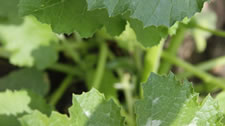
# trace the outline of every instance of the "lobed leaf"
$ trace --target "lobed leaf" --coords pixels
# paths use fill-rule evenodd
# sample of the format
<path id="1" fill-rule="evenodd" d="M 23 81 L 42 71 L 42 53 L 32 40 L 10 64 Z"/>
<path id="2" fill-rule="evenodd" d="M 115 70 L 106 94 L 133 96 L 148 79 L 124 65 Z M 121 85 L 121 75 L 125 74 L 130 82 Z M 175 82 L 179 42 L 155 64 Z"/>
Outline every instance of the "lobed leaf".
<path id="1" fill-rule="evenodd" d="M 120 115 L 120 110 L 118 106 L 111 100 L 106 102 L 104 96 L 94 89 L 91 90 L 91 91 L 87 93 L 83 93 L 82 95 L 74 95 L 73 98 L 73 104 L 71 108 L 69 109 L 70 117 L 68 117 L 65 115 L 60 114 L 56 112 L 53 112 L 49 118 L 45 115 L 37 111 L 35 111 L 30 114 L 26 115 L 19 119 L 22 125 L 23 126 L 31 126 L 29 125 L 36 126 L 62 126 L 60 125 L 69 126 L 118 126 L 122 126 L 123 120 L 121 116 Z"/>
<path id="2" fill-rule="evenodd" d="M 137 40 L 141 42 L 145 46 L 152 46 L 158 44 L 160 40 L 168 34 L 168 28 L 176 22 L 181 20 L 185 17 L 190 17 L 197 12 L 201 11 L 203 4 L 206 0 L 93 0 L 75 0 L 57 0 L 53 1 L 49 0 L 41 1 L 43 0 L 21 0 L 19 5 L 20 9 L 20 14 L 25 15 L 31 14 L 37 17 L 40 21 L 45 23 L 50 24 L 53 30 L 58 33 L 70 33 L 76 31 L 83 37 L 88 37 L 92 36 L 95 32 L 105 26 L 108 32 L 112 35 L 118 35 L 125 29 L 126 21 L 129 21 L 137 36 Z"/>
<path id="3" fill-rule="evenodd" d="M 168 77 L 159 76 L 155 74 L 151 74 L 149 80 L 145 83 L 143 87 L 144 91 L 144 98 L 138 101 L 136 105 L 137 122 L 137 126 L 176 126 L 180 125 L 185 126 L 201 126 L 206 125 L 215 126 L 220 125 L 220 121 L 222 117 L 218 105 L 209 95 L 200 105 L 197 100 L 198 95 L 194 93 L 190 83 L 186 81 L 182 83 L 176 80 L 173 74 L 169 74 Z"/>
<path id="4" fill-rule="evenodd" d="M 8 90 L 4 92 L 0 92 L 0 115 L 14 115 L 14 116 L 18 114 L 21 114 L 25 112 L 30 112 L 31 110 L 29 106 L 29 104 L 31 100 L 26 91 L 17 91 L 13 92 L 13 91 Z"/>

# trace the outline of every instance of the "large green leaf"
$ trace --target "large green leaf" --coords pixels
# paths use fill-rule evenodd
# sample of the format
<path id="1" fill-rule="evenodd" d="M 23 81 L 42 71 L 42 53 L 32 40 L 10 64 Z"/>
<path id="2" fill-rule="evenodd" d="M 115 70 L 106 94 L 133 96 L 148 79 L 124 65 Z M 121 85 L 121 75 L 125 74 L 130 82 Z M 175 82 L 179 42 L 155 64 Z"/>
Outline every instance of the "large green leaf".
<path id="1" fill-rule="evenodd" d="M 94 0 L 96 1 L 90 0 L 86 0 L 88 5 L 88 10 L 93 10 L 102 8 L 106 8 L 110 17 L 116 15 L 129 11 L 131 12 L 131 18 L 137 19 L 143 23 L 144 27 L 153 26 L 162 26 L 162 25 L 166 26 L 170 26 L 176 22 L 181 20 L 185 17 L 190 17 L 201 10 L 204 2 L 208 0 Z"/>
<path id="2" fill-rule="evenodd" d="M 68 117 L 65 115 L 60 114 L 56 112 L 53 112 L 50 117 L 48 117 L 41 113 L 37 111 L 35 111 L 30 114 L 23 116 L 20 120 L 22 126 L 63 126 L 114 126 L 122 126 L 123 120 L 121 116 L 120 115 L 120 109 L 112 100 L 108 101 L 105 100 L 104 96 L 94 89 L 91 90 L 91 91 L 87 93 L 83 93 L 82 95 L 74 95 L 73 98 L 73 104 L 71 108 L 69 109 L 70 117 Z"/>
<path id="3" fill-rule="evenodd" d="M 47 83 L 47 79 L 44 74 L 44 73 L 35 69 L 22 69 L 20 70 L 14 71 L 7 75 L 1 78 L 0 79 L 0 91 L 4 91 L 8 89 L 11 90 L 15 90 L 28 89 L 33 92 L 40 95 L 46 95 L 46 92 L 47 94 L 49 88 L 49 84 Z"/>
<path id="4" fill-rule="evenodd" d="M 23 15 L 33 14 L 35 16 L 41 21 L 45 23 L 51 24 L 52 27 L 55 32 L 62 33 L 70 33 L 75 31 L 79 32 L 82 37 L 88 37 L 92 36 L 94 32 L 99 29 L 104 25 L 105 25 L 112 29 L 108 29 L 110 33 L 117 34 L 123 31 L 125 27 L 126 21 L 121 18 L 120 17 L 120 16 L 109 18 L 107 15 L 107 11 L 105 10 L 101 10 L 87 11 L 87 5 L 85 1 L 86 0 L 53 0 L 55 1 L 47 0 L 43 1 L 39 0 L 21 0 L 19 5 L 20 7 L 20 13 Z M 117 27 L 109 27 L 113 25 L 112 24 Z M 121 25 L 121 22 L 125 22 L 123 23 Z M 110 24 L 112 25 L 107 25 Z M 116 33 L 114 32 L 117 31 Z"/>
<path id="5" fill-rule="evenodd" d="M 92 35 L 95 31 L 99 29 L 103 26 L 106 26 L 108 32 L 114 35 L 120 34 L 125 27 L 125 20 L 128 20 L 133 28 L 137 35 L 137 39 L 145 46 L 152 46 L 157 44 L 167 33 L 167 28 L 176 22 L 181 20 L 185 17 L 191 17 L 195 13 L 200 11 L 203 5 L 206 0 L 85 0 L 57 0 L 53 1 L 49 0 L 41 1 L 43 0 L 21 0 L 19 5 L 20 7 L 20 13 L 23 15 L 27 15 L 31 14 L 37 17 L 41 21 L 45 23 L 51 24 L 54 31 L 60 33 L 70 33 L 76 31 L 81 34 L 82 37 L 88 37 Z"/>
<path id="6" fill-rule="evenodd" d="M 19 18 L 18 10 L 18 6 L 19 0 L 0 0 L 0 24 L 8 24 L 10 23 L 17 24 L 22 22 L 22 18 L 20 16 Z"/>
<path id="7" fill-rule="evenodd" d="M 176 80 L 173 74 L 169 74 L 169 77 L 161 76 L 152 73 L 148 81 L 144 85 L 143 90 L 144 88 L 144 98 L 137 102 L 136 106 L 137 122 L 137 126 L 207 126 L 205 125 L 215 126 L 220 125 L 221 114 L 218 105 L 209 95 L 202 103 L 198 103 L 198 94 L 194 93 L 190 83 L 186 81 L 182 83 Z"/>
<path id="8" fill-rule="evenodd" d="M 50 45 L 51 42 L 56 42 L 57 38 L 55 34 L 51 31 L 50 26 L 45 24 L 42 24 L 39 22 L 33 17 L 26 17 L 24 23 L 18 26 L 12 25 L 0 25 L 0 39 L 3 44 L 3 48 L 10 53 L 10 62 L 15 65 L 22 66 L 33 66 L 34 62 L 34 58 L 32 56 L 32 51 L 40 47 L 41 46 L 46 46 Z"/>

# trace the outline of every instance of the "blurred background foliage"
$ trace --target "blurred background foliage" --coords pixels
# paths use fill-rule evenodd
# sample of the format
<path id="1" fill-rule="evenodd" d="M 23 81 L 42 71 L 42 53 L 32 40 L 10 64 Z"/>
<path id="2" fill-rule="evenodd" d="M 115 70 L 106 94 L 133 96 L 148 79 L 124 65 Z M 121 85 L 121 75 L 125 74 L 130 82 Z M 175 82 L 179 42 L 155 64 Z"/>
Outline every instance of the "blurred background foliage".
<path id="1" fill-rule="evenodd" d="M 0 93 L 7 90 L 28 90 L 28 94 L 20 93 L 24 98 L 26 95 L 38 97 L 39 101 L 39 109 L 35 104 L 31 102 L 31 106 L 48 114 L 50 112 L 43 108 L 47 106 L 52 109 L 56 109 L 63 113 L 67 113 L 67 108 L 71 105 L 72 93 L 81 93 L 89 90 L 93 87 L 105 94 L 106 98 L 112 98 L 127 109 L 128 113 L 133 113 L 130 108 L 136 99 L 143 96 L 139 85 L 147 80 L 151 72 L 162 74 L 166 74 L 171 71 L 176 74 L 178 78 L 182 80 L 187 79 L 194 83 L 194 89 L 199 92 L 201 97 L 205 97 L 209 92 L 217 99 L 224 110 L 225 108 L 225 92 L 221 89 L 225 89 L 225 31 L 225 4 L 225 0 L 214 0 L 204 6 L 203 12 L 196 14 L 192 19 L 184 19 L 182 22 L 174 24 L 169 30 L 170 34 L 168 38 L 163 39 L 160 44 L 151 48 L 144 48 L 136 39 L 136 35 L 127 23 L 126 29 L 122 34 L 114 38 L 109 35 L 104 28 L 97 32 L 92 38 L 84 39 L 80 37 L 78 33 L 58 35 L 52 32 L 50 26 L 40 23 L 33 16 L 28 16 L 23 19 L 17 18 L 17 6 L 12 4 L 0 5 L 0 89 Z M 13 9 L 6 18 L 1 12 L 3 9 L 12 6 Z M 48 101 L 52 106 L 47 105 L 43 97 Z M 15 118 L 13 117 L 3 117 L 6 118 Z M 104 40 L 101 39 L 104 35 Z"/>

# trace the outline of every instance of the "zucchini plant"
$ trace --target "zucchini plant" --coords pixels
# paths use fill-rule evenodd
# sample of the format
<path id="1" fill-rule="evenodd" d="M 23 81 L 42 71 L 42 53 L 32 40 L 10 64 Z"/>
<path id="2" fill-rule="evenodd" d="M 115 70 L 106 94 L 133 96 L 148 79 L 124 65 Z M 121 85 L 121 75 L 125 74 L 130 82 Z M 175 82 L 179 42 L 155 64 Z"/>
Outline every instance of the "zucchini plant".
<path id="1" fill-rule="evenodd" d="M 11 72 L 0 78 L 0 126 L 7 126 L 220 126 L 224 125 L 224 92 L 219 94 L 216 101 L 210 94 L 204 97 L 195 92 L 192 84 L 186 79 L 194 75 L 202 80 L 204 90 L 206 87 L 208 92 L 225 90 L 225 81 L 206 72 L 216 64 L 225 64 L 224 56 L 195 66 L 176 57 L 176 53 L 187 32 L 192 30 L 196 41 L 202 41 L 198 45 L 200 51 L 205 49 L 201 45 L 206 40 L 197 35 L 208 36 L 212 34 L 225 38 L 225 32 L 209 28 L 199 22 L 196 13 L 200 13 L 206 0 L 6 0 L 0 0 L 0 57 L 3 62 L 8 62 L 12 68 Z M 172 64 L 183 68 L 186 72 L 178 74 L 170 72 Z M 168 48 L 164 49 L 165 42 L 171 38 Z M 66 103 L 62 108 L 58 106 Z M 55 76 L 57 72 L 61 76 Z M 68 104 L 68 97 L 71 98 Z M 79 92 L 75 95 L 74 91 Z"/>

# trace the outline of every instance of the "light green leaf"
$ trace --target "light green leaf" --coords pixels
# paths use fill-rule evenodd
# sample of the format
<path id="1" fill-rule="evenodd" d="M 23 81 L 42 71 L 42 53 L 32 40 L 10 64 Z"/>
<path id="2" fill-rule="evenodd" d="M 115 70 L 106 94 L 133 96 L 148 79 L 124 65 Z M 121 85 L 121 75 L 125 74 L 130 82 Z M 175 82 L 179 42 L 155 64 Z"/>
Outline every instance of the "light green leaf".
<path id="1" fill-rule="evenodd" d="M 221 114 L 219 110 L 218 104 L 209 96 L 201 103 L 199 104 L 197 100 L 198 95 L 194 93 L 190 83 L 186 81 L 182 83 L 176 80 L 172 73 L 167 76 L 159 76 L 153 73 L 152 73 L 148 81 L 143 85 L 144 93 L 144 98 L 137 102 L 136 106 L 137 122 L 137 126 L 193 126 L 204 126 L 208 125 L 212 126 L 216 126 L 220 124 Z"/>
<path id="2" fill-rule="evenodd" d="M 30 114 L 26 115 L 19 119 L 22 125 L 23 126 L 31 126 L 29 125 L 36 126 L 87 126 L 122 126 L 122 122 L 123 120 L 120 115 L 120 110 L 117 106 L 112 100 L 106 102 L 104 96 L 94 89 L 91 90 L 91 91 L 87 93 L 83 93 L 82 95 L 74 95 L 73 98 L 73 104 L 71 108 L 69 109 L 70 117 L 68 117 L 65 115 L 60 114 L 56 112 L 53 112 L 49 118 L 43 114 L 37 111 L 35 111 Z"/>
<path id="3" fill-rule="evenodd" d="M 216 99 L 218 102 L 222 111 L 223 111 L 224 114 L 225 112 L 225 92 L 224 91 L 220 93 L 216 96 Z"/>
<path id="4" fill-rule="evenodd" d="M 31 91 L 35 93 L 43 96 L 44 95 L 48 92 L 49 86 L 46 79 L 47 79 L 44 75 L 44 73 L 35 69 L 22 69 L 20 70 L 14 71 L 7 75 L 7 76 L 0 78 L 0 91 L 4 91 L 8 89 L 13 90 L 29 89 Z"/>
<path id="5" fill-rule="evenodd" d="M 8 24 L 12 23 L 14 24 L 18 24 L 22 22 L 22 18 L 20 17 L 19 16 L 18 12 L 19 10 L 17 4 L 18 6 L 19 0 L 0 0 L 0 24 Z"/>
<path id="6" fill-rule="evenodd" d="M 26 17 L 24 22 L 23 24 L 19 26 L 9 25 L 0 25 L 0 39 L 3 43 L 3 47 L 6 51 L 10 52 L 10 62 L 15 65 L 22 66 L 33 66 L 34 62 L 34 60 L 31 53 L 35 49 L 36 49 L 41 46 L 47 46 L 52 42 L 56 42 L 57 38 L 55 34 L 51 31 L 50 26 L 45 24 L 42 24 L 39 22 L 33 17 Z"/>
<path id="7" fill-rule="evenodd" d="M 31 112 L 31 110 L 29 106 L 29 104 L 31 100 L 26 91 L 13 91 L 15 92 L 8 90 L 5 92 L 0 92 L 0 115 L 14 115 L 21 114 L 27 112 Z"/>
<path id="8" fill-rule="evenodd" d="M 0 125 L 3 126 L 20 126 L 20 124 L 18 118 L 22 116 L 32 112 L 33 110 L 37 110 L 44 113 L 48 115 L 50 115 L 51 111 L 52 111 L 52 107 L 49 107 L 51 106 L 47 104 L 43 97 L 40 96 L 30 91 L 24 91 L 26 90 L 15 91 L 8 90 L 4 92 L 0 92 Z"/>
<path id="9" fill-rule="evenodd" d="M 43 114 L 38 111 L 33 111 L 30 115 L 26 115 L 24 116 L 20 119 L 19 120 L 22 126 L 49 126 L 49 120 L 47 116 Z"/>

